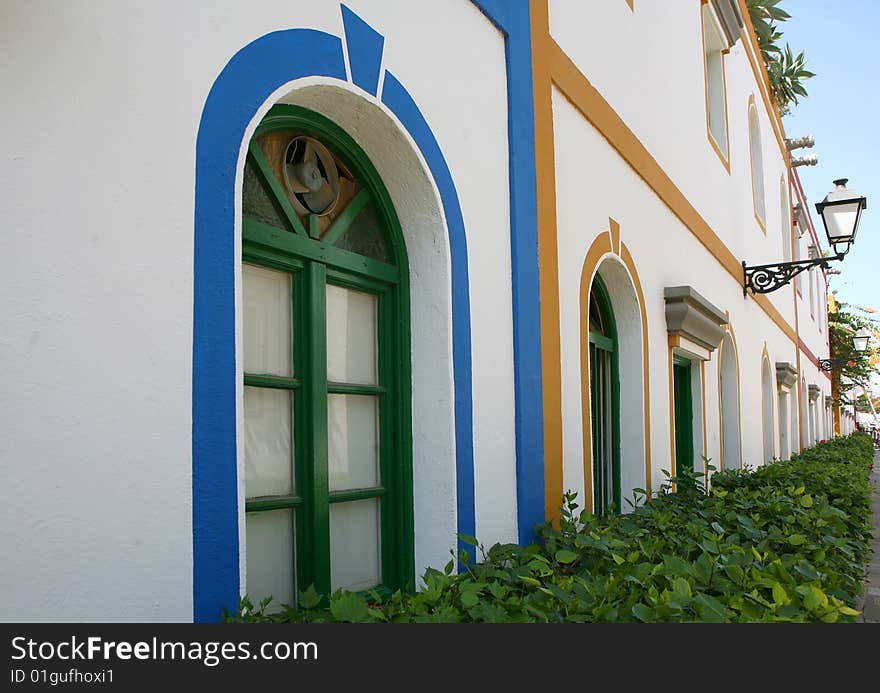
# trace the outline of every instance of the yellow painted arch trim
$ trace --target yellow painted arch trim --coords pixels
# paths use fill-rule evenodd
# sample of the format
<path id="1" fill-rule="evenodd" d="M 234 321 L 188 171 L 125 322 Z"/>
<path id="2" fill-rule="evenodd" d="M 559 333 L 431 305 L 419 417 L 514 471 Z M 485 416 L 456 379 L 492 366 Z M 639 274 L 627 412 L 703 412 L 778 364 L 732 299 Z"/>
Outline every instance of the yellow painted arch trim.
<path id="1" fill-rule="evenodd" d="M 589 298 L 593 280 L 604 257 L 615 254 L 627 269 L 639 306 L 641 322 L 642 345 L 643 413 L 643 427 L 645 451 L 645 489 L 649 499 L 651 494 L 650 383 L 647 319 L 644 296 L 632 256 L 625 243 L 620 242 L 620 226 L 615 220 L 609 219 L 609 232 L 601 233 L 596 237 L 587 252 L 582 268 L 580 282 L 580 350 L 583 468 L 586 509 L 592 512 L 592 428 L 590 390 L 589 343 Z M 620 250 L 619 255 L 615 250 L 615 243 Z"/>

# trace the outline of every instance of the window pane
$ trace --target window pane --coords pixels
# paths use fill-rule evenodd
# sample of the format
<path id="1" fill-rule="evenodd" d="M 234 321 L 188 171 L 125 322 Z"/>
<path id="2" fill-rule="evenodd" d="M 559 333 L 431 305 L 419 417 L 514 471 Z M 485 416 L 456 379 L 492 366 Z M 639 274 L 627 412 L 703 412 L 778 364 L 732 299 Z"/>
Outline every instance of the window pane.
<path id="1" fill-rule="evenodd" d="M 345 233 L 336 242 L 336 246 L 349 251 L 363 255 L 382 262 L 389 262 L 387 247 L 383 227 L 373 207 L 373 203 L 369 202 L 359 213 Z"/>
<path id="2" fill-rule="evenodd" d="M 376 486 L 378 482 L 378 398 L 371 396 L 330 394 L 328 398 L 328 448 L 329 482 L 330 490 L 335 491 Z"/>
<path id="3" fill-rule="evenodd" d="M 291 275 L 244 263 L 243 268 L 244 339 L 244 369 L 246 373 L 288 376 L 292 375 L 292 322 Z"/>
<path id="4" fill-rule="evenodd" d="M 376 332 L 377 310 L 377 299 L 375 295 L 343 288 L 328 284 L 326 288 L 327 338 L 327 379 L 334 382 L 373 384 L 377 383 L 377 337 Z"/>
<path id="5" fill-rule="evenodd" d="M 246 514 L 246 592 L 254 605 L 267 596 L 273 596 L 269 611 L 278 611 L 283 603 L 295 605 L 294 522 L 293 510 L 284 509 L 264 512 Z"/>
<path id="6" fill-rule="evenodd" d="M 293 493 L 294 487 L 292 456 L 292 432 L 291 391 L 277 390 L 245 386 L 244 391 L 246 497 L 256 497 L 270 495 L 287 495 Z"/>
<path id="7" fill-rule="evenodd" d="M 331 574 L 331 591 L 340 588 L 354 591 L 366 589 L 376 586 L 381 581 L 380 558 L 380 516 L 378 498 L 330 505 Z"/>
<path id="8" fill-rule="evenodd" d="M 259 178 L 254 166 L 248 156 L 244 170 L 242 207 L 244 215 L 279 228 L 291 231 L 290 225 L 278 212 L 265 188 Z"/>

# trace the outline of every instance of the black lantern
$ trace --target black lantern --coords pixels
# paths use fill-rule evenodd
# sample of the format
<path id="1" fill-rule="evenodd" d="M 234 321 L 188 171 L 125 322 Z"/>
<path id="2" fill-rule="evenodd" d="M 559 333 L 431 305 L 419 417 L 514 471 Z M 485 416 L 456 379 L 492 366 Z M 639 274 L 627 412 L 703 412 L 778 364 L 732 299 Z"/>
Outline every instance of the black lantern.
<path id="1" fill-rule="evenodd" d="M 823 201 L 816 204 L 817 212 L 821 215 L 829 243 L 833 247 L 839 260 L 848 252 L 850 245 L 854 243 L 861 213 L 866 207 L 866 198 L 846 188 L 847 179 L 839 179 L 834 181 L 835 189 L 827 194 Z"/>
<path id="2" fill-rule="evenodd" d="M 861 214 L 866 207 L 866 198 L 845 187 L 849 179 L 838 179 L 834 181 L 835 189 L 828 193 L 822 202 L 816 204 L 816 209 L 822 218 L 829 244 L 834 250 L 835 256 L 831 258 L 819 257 L 796 261 L 753 266 L 747 266 L 745 261 L 742 262 L 744 277 L 743 294 L 747 295 L 749 288 L 754 293 L 769 293 L 787 284 L 798 274 L 812 267 L 820 266 L 828 270 L 828 263 L 830 259 L 842 260 L 854 242 Z"/>
<path id="3" fill-rule="evenodd" d="M 871 336 L 871 332 L 867 329 L 863 327 L 854 333 L 852 338 L 854 351 L 858 353 L 866 352 Z M 853 359 L 845 356 L 845 358 L 840 358 L 818 359 L 819 367 L 825 371 L 829 371 L 836 370 Z"/>

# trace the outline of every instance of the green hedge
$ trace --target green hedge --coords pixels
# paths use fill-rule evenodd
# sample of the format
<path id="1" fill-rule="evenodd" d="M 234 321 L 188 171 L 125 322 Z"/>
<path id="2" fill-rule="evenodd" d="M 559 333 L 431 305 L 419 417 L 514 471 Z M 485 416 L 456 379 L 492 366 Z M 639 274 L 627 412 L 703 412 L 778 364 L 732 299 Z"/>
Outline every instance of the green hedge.
<path id="1" fill-rule="evenodd" d="M 428 569 L 416 594 L 396 593 L 390 598 L 339 591 L 327 598 L 311 589 L 300 593 L 298 610 L 289 606 L 270 614 L 268 599 L 256 606 L 244 597 L 236 614 L 224 617 L 229 622 L 778 622 L 854 621 L 871 538 L 869 473 L 874 448 L 868 435 L 857 434 L 822 444 L 799 455 L 752 470 L 715 472 L 708 495 L 698 474 L 670 479 L 648 503 L 633 502 L 636 510 L 626 515 L 599 517 L 579 511 L 573 494 L 566 495 L 560 527 L 538 527 L 539 542 L 531 545 L 497 544 L 487 549 L 476 543 L 481 559 L 457 575 L 451 560 L 444 570 Z"/>

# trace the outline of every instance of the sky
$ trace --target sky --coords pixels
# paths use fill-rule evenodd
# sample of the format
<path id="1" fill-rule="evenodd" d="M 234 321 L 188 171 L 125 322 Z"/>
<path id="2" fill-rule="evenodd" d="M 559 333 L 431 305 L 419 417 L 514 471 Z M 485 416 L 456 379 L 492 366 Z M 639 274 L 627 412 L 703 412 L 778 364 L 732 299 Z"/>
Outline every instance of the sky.
<path id="1" fill-rule="evenodd" d="M 833 187 L 833 179 L 848 178 L 847 187 L 865 196 L 868 201 L 857 230 L 856 241 L 843 261 L 830 264 L 841 273 L 829 275 L 829 289 L 842 301 L 880 311 L 880 161 L 877 137 L 880 111 L 880 54 L 877 50 L 877 32 L 880 27 L 880 0 L 783 0 L 778 5 L 792 16 L 778 25 L 783 34 L 780 45 L 789 44 L 795 54 L 805 51 L 807 69 L 817 74 L 803 82 L 809 96 L 800 100 L 782 120 L 788 139 L 814 134 L 815 147 L 793 150 L 792 155 L 818 154 L 818 165 L 797 167 L 818 234 L 824 236 L 824 228 L 815 207 Z M 874 396 L 880 396 L 880 376 L 878 372 L 869 386 Z"/>
<path id="2" fill-rule="evenodd" d="M 779 44 L 789 43 L 794 53 L 805 52 L 807 69 L 817 74 L 803 83 L 810 97 L 801 99 L 783 119 L 787 138 L 794 138 L 814 134 L 815 147 L 793 150 L 792 155 L 818 154 L 817 166 L 802 166 L 797 168 L 817 230 L 823 237 L 823 226 L 815 207 L 833 187 L 833 179 L 848 178 L 847 187 L 865 196 L 868 202 L 857 231 L 856 241 L 843 261 L 830 263 L 842 273 L 830 275 L 829 288 L 841 299 L 853 304 L 880 309 L 880 161 L 877 136 L 880 119 L 880 57 L 877 32 L 880 27 L 880 3 L 876 0 L 783 0 L 779 4 L 792 18 L 778 24 L 783 36 Z"/>

